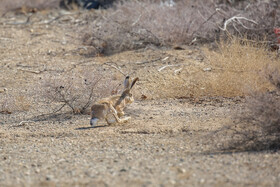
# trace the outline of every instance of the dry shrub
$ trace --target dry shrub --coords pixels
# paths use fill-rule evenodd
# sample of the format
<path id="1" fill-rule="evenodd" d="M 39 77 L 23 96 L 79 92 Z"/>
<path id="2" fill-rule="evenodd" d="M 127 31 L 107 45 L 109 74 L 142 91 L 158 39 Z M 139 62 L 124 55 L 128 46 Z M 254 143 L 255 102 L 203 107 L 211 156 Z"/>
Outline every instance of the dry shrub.
<path id="1" fill-rule="evenodd" d="M 226 41 L 221 41 L 218 45 L 218 51 L 212 51 L 207 49 L 203 49 L 208 61 L 211 71 L 205 73 L 208 75 L 204 75 L 205 81 L 203 82 L 197 82 L 197 85 L 204 88 L 203 90 L 196 90 L 203 95 L 231 97 L 234 96 L 243 96 L 248 94 L 253 91 L 264 91 L 273 89 L 273 87 L 268 80 L 263 78 L 264 68 L 269 64 L 274 64 L 279 62 L 279 58 L 276 57 L 276 53 L 269 52 L 265 44 L 258 42 L 254 42 L 249 40 L 245 38 L 243 39 L 234 38 Z M 200 95 L 197 92 L 196 95 Z"/>
<path id="2" fill-rule="evenodd" d="M 13 98 L 11 95 L 4 93 L 5 94 L 1 94 L 0 101 L 0 113 L 5 114 L 10 114 L 14 111 L 15 111 L 16 108 L 14 96 Z"/>
<path id="3" fill-rule="evenodd" d="M 116 5 L 115 9 L 107 12 L 105 16 L 94 21 L 90 29 L 90 33 L 87 33 L 84 38 L 84 44 L 95 46 L 97 53 L 110 54 L 127 50 L 143 48 L 150 45 L 157 46 L 168 46 L 178 44 L 185 44 L 191 42 L 191 36 L 203 21 L 203 17 L 192 15 L 197 11 L 187 2 L 179 2 L 173 6 L 163 3 L 147 1 L 127 1 Z M 203 31 L 205 35 L 207 33 Z"/>
<path id="4" fill-rule="evenodd" d="M 41 101 L 51 113 L 54 113 L 62 111 L 66 112 L 70 110 L 73 114 L 84 114 L 89 112 L 89 108 L 97 99 L 111 95 L 112 92 L 117 89 L 118 81 L 114 80 L 112 74 L 109 72 L 105 74 L 97 70 L 93 71 L 83 68 L 85 69 L 76 70 L 66 73 L 60 75 L 48 74 L 44 76 L 35 91 L 38 91 L 37 96 Z"/>
<path id="5" fill-rule="evenodd" d="M 84 44 L 96 47 L 93 55 L 100 54 L 110 54 L 127 50 L 144 48 L 150 45 L 159 46 L 169 46 L 194 43 L 199 42 L 213 42 L 222 36 L 227 37 L 228 34 L 238 35 L 239 37 L 247 35 L 248 38 L 260 38 L 266 35 L 268 40 L 272 42 L 276 42 L 276 38 L 273 32 L 273 28 L 280 22 L 280 18 L 277 14 L 279 3 L 273 0 L 265 1 L 237 1 L 233 4 L 229 4 L 222 1 L 206 1 L 202 0 L 196 1 L 188 0 L 190 1 L 178 1 L 174 4 L 170 4 L 171 1 L 126 1 L 116 5 L 114 9 L 108 10 L 103 17 L 93 18 L 93 22 L 84 38 Z M 243 17 L 248 19 L 234 20 L 228 23 L 225 30 L 223 30 L 225 21 L 234 16 Z M 252 21 L 259 23 L 255 25 Z"/>
<path id="6" fill-rule="evenodd" d="M 193 56 L 199 55 L 198 57 L 205 57 L 202 63 L 195 60 L 187 60 L 186 55 L 187 51 L 176 51 L 172 50 L 172 56 L 176 59 L 171 59 L 165 63 L 159 62 L 156 68 L 150 68 L 147 74 L 147 69 L 139 69 L 137 73 L 145 83 L 141 87 L 141 92 L 149 98 L 191 98 L 198 99 L 204 97 L 230 97 L 245 96 L 254 91 L 266 92 L 268 90 L 272 91 L 275 87 L 268 80 L 264 78 L 265 72 L 265 67 L 269 64 L 276 64 L 280 61 L 277 57 L 277 53 L 269 51 L 266 44 L 261 41 L 252 41 L 245 38 L 241 39 L 237 38 L 233 38 L 230 40 L 225 41 L 223 40 L 217 43 L 218 49 L 210 50 L 207 48 L 202 48 L 203 54 L 194 53 Z M 167 65 L 167 64 L 174 65 L 166 68 L 160 72 L 157 70 Z M 174 72 L 179 69 L 180 73 L 174 75 Z"/>
<path id="7" fill-rule="evenodd" d="M 22 94 L 24 93 L 13 93 L 5 92 L 7 93 L 2 93 L 0 96 L 0 113 L 5 114 L 11 114 L 15 112 L 20 112 L 29 111 L 29 110 L 31 107 L 31 102 L 28 96 Z"/>
<path id="8" fill-rule="evenodd" d="M 275 86 L 275 90 L 271 92 L 255 92 L 248 97 L 247 96 L 245 108 L 237 115 L 235 120 L 233 124 L 228 125 L 216 132 L 215 141 L 220 140 L 217 144 L 219 148 L 223 150 L 240 151 L 252 151 L 275 150 L 280 150 L 280 71 L 280 63 L 278 63 L 278 67 L 267 71 L 266 78 Z M 222 141 L 218 137 L 222 137 Z"/>

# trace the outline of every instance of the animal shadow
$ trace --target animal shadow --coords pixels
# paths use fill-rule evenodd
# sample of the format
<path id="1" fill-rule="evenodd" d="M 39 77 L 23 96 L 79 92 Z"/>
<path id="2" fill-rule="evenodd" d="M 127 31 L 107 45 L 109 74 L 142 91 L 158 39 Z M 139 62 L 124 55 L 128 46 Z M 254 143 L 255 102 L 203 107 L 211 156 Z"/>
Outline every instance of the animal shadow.
<path id="1" fill-rule="evenodd" d="M 106 126 L 97 126 L 93 127 L 89 126 L 91 127 L 87 126 L 89 127 L 81 127 L 74 129 L 77 130 L 87 130 L 91 129 L 102 128 Z"/>

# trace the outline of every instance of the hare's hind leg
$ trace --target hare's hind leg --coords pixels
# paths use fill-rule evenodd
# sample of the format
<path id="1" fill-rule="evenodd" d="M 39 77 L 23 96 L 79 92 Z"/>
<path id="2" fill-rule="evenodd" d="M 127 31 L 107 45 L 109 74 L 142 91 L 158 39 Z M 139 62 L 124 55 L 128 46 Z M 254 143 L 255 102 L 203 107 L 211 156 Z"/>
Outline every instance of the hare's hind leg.
<path id="1" fill-rule="evenodd" d="M 114 117 L 118 124 L 119 123 L 120 124 L 128 122 L 131 118 L 132 117 L 127 117 L 119 118 L 117 114 L 113 113 L 112 113 Z"/>
<path id="2" fill-rule="evenodd" d="M 131 118 L 132 117 L 124 117 L 119 119 L 122 121 L 119 123 L 124 123 L 128 122 Z"/>
<path id="3" fill-rule="evenodd" d="M 120 123 L 125 123 L 131 118 L 129 117 L 120 118 L 118 115 L 118 113 L 115 108 L 111 105 L 110 106 L 111 111 L 112 109 L 112 114 L 114 117 L 116 121 L 116 122 L 122 124 Z"/>

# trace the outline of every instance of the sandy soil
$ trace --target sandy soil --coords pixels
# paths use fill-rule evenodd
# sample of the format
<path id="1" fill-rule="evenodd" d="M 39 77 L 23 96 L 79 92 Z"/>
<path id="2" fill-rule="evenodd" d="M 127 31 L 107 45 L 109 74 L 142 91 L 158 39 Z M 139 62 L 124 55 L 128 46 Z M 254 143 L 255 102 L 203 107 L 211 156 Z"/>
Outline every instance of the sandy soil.
<path id="1" fill-rule="evenodd" d="M 206 78 L 211 69 L 203 57 L 198 47 L 184 47 L 184 50 L 156 49 L 150 47 L 141 50 L 124 52 L 107 57 L 89 57 L 90 47 L 82 44 L 80 39 L 82 34 L 77 27 L 88 24 L 84 20 L 87 13 L 74 13 L 59 17 L 59 11 L 42 11 L 34 14 L 26 24 L 26 16 L 21 14 L 9 13 L 0 19 L 0 97 L 7 93 L 28 95 L 29 91 L 44 74 L 51 72 L 60 74 L 81 67 L 90 68 L 103 67 L 105 71 L 113 71 L 117 80 L 122 81 L 122 76 L 119 71 L 113 68 L 108 63 L 115 64 L 125 72 L 129 72 L 133 76 L 138 76 L 140 80 L 135 87 L 134 92 L 136 101 L 125 110 L 127 114 L 133 119 L 124 125 L 107 126 L 105 122 L 101 122 L 96 128 L 89 128 L 89 115 L 74 115 L 67 113 L 58 113 L 54 115 L 39 117 L 44 107 L 44 103 L 31 103 L 27 104 L 21 99 L 22 110 L 13 111 L 9 114 L 0 113 L 0 186 L 7 186 L 158 186 L 280 186 L 280 152 L 265 151 L 261 152 L 250 152 L 218 151 L 216 143 L 221 140 L 212 141 L 215 136 L 212 132 L 230 123 L 233 119 L 232 114 L 242 112 L 243 104 L 243 98 L 205 97 L 200 97 L 204 92 L 201 82 Z M 166 64 L 173 65 L 162 69 Z"/>

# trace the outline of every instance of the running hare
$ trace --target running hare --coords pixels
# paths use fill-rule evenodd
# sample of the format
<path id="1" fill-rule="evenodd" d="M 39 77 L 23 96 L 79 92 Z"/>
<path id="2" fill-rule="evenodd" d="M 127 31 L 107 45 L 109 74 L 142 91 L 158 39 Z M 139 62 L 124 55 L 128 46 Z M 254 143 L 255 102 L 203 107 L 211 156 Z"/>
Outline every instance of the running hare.
<path id="1" fill-rule="evenodd" d="M 122 94 L 120 95 L 116 95 L 106 98 L 104 98 L 100 100 L 95 104 L 91 107 L 91 117 L 90 124 L 93 128 L 97 123 L 99 119 L 105 119 L 109 125 L 117 123 L 123 123 L 127 122 L 130 118 L 131 117 L 125 117 L 121 118 L 124 114 L 124 109 L 127 104 L 130 104 L 135 100 L 130 92 L 132 88 L 138 79 L 138 77 L 136 78 L 131 82 L 130 77 L 126 76 L 124 83 L 124 90 Z"/>

